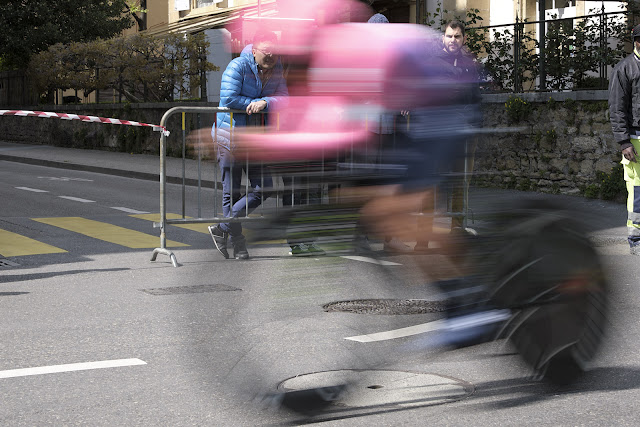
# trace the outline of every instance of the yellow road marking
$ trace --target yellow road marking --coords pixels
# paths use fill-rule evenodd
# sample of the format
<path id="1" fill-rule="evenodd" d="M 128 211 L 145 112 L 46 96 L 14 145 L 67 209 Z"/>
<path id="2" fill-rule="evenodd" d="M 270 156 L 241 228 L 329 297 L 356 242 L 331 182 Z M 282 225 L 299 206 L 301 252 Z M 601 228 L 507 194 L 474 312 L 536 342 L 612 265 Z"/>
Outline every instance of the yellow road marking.
<path id="1" fill-rule="evenodd" d="M 204 234 L 209 234 L 208 227 L 209 223 L 196 223 L 192 224 L 169 224 L 169 225 L 198 232 Z M 154 222 L 160 222 L 160 213 L 150 213 L 148 214 L 133 214 L 128 216 Z M 263 245 L 283 244 L 287 243 L 286 239 L 279 239 L 277 240 L 254 242 L 254 244 Z M 446 234 L 450 232 L 450 228 L 441 227 L 433 225 L 433 233 Z M 181 219 L 183 215 L 171 213 L 166 213 L 166 219 Z M 251 230 L 245 230 L 244 233 L 247 238 L 251 241 Z M 185 216 L 186 219 L 190 219 L 193 217 Z"/>
<path id="2" fill-rule="evenodd" d="M 106 223 L 78 217 L 55 217 L 53 218 L 33 218 L 33 220 L 88 236 L 94 238 L 130 248 L 154 248 L 159 246 L 159 237 L 118 226 Z M 183 243 L 167 240 L 167 247 L 190 246 Z"/>
<path id="3" fill-rule="evenodd" d="M 7 257 L 44 254 L 59 253 L 65 253 L 67 251 L 38 241 L 15 233 L 0 229 L 0 255 Z"/>
<path id="4" fill-rule="evenodd" d="M 198 232 L 205 234 L 209 234 L 208 227 L 211 223 L 195 223 L 193 224 L 169 224 L 169 225 L 178 227 Z M 129 216 L 149 221 L 158 222 L 160 221 L 160 213 L 151 213 L 149 214 L 134 214 Z M 287 242 L 283 238 L 278 240 L 256 242 L 256 244 L 281 244 Z M 179 214 L 167 213 L 166 216 L 167 219 L 180 219 L 183 217 Z M 249 230 L 244 231 L 245 236 L 251 240 L 251 231 Z M 186 216 L 184 217 L 188 219 L 192 217 Z"/>
<path id="5" fill-rule="evenodd" d="M 198 232 L 205 234 L 209 234 L 207 227 L 211 224 L 201 223 L 195 223 L 193 224 L 170 224 L 170 225 Z M 134 214 L 129 216 L 149 221 L 160 222 L 160 213 L 151 213 L 149 214 Z M 180 219 L 183 217 L 178 214 L 167 213 L 166 216 L 167 219 Z M 189 219 L 192 217 L 184 217 Z"/>

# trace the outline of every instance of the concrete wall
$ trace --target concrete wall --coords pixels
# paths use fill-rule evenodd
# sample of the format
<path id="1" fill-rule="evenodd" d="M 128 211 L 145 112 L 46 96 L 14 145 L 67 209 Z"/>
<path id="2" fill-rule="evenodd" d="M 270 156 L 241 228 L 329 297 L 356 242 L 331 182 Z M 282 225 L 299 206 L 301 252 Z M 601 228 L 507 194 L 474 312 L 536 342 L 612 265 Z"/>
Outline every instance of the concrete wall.
<path id="1" fill-rule="evenodd" d="M 208 102 L 212 102 L 217 104 L 220 100 L 220 88 L 222 75 L 228 64 L 232 60 L 232 55 L 227 48 L 230 38 L 230 33 L 225 29 L 212 29 L 205 31 L 205 35 L 210 43 L 207 60 L 220 68 L 220 71 L 207 72 L 207 98 Z"/>

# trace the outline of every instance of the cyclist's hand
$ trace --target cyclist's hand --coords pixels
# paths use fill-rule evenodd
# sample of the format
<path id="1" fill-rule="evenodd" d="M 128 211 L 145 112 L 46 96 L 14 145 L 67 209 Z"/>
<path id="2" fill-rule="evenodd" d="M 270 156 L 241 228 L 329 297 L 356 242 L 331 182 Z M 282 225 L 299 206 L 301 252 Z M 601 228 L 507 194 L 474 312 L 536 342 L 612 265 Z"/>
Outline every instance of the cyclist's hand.
<path id="1" fill-rule="evenodd" d="M 186 141 L 187 145 L 194 150 L 202 153 L 211 157 L 215 158 L 215 143 L 212 136 L 212 130 L 210 127 L 204 128 L 190 131 L 187 136 Z"/>

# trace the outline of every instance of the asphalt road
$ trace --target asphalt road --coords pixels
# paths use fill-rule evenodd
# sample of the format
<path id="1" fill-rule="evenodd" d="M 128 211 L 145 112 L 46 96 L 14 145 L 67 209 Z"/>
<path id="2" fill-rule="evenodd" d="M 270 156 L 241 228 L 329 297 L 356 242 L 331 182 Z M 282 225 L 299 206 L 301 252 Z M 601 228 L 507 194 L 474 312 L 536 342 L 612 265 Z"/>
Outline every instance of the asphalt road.
<path id="1" fill-rule="evenodd" d="M 635 349 L 638 341 L 639 266 L 622 241 L 611 239 L 599 248 L 615 293 L 607 346 L 583 379 L 568 388 L 557 388 L 532 380 L 512 348 L 500 342 L 444 353 L 429 351 L 430 333 L 373 342 L 357 342 L 345 338 L 421 325 L 438 318 L 439 313 L 398 316 L 325 312 L 322 305 L 334 301 L 389 298 L 438 300 L 436 290 L 421 285 L 426 279 L 415 274 L 415 257 L 398 255 L 381 258 L 394 264 L 384 266 L 337 256 L 297 259 L 287 256 L 287 246 L 278 242 L 250 247 L 251 261 L 222 260 L 203 231 L 169 226 L 167 238 L 183 245 L 174 248 L 180 267 L 175 269 L 165 256 L 149 262 L 154 243 L 146 247 L 131 248 L 122 243 L 147 241 L 124 233 L 118 244 L 103 239 L 119 236 L 124 229 L 159 237 L 150 220 L 138 216 L 158 213 L 158 183 L 90 173 L 0 162 L 0 231 L 0 252 L 7 264 L 0 268 L 0 415 L 1 425 L 296 425 L 308 422 L 340 425 L 636 425 L 640 382 L 640 357 Z M 281 387 L 293 388 L 356 376 L 351 397 L 324 414 L 310 419 L 267 409 L 253 399 Z M 56 248 L 61 252 L 6 256 L 2 244 L 17 236 L 31 240 Z M 624 206 L 576 199 L 583 210 L 610 216 L 612 224 L 624 217 Z M 180 213 L 180 186 L 169 186 L 169 212 Z M 196 216 L 197 195 L 192 187 L 187 195 L 187 215 Z M 76 232 L 67 228 L 86 220 L 91 226 Z M 594 232 L 608 236 L 601 222 L 594 221 Z M 510 197 L 517 193 L 500 193 L 497 198 Z M 202 208 L 205 214 L 212 213 L 211 205 Z M 212 193 L 201 196 L 209 202 Z M 434 266 L 442 261 L 432 256 Z"/>

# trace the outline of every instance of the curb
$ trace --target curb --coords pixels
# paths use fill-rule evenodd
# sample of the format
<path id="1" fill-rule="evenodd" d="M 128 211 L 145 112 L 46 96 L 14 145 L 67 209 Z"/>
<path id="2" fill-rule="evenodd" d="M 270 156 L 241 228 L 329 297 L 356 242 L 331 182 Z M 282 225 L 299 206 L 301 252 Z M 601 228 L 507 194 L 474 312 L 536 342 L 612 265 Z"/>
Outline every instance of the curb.
<path id="1" fill-rule="evenodd" d="M 593 245 L 597 247 L 608 246 L 620 244 L 628 244 L 627 236 L 613 236 L 591 235 L 589 238 Z"/>

